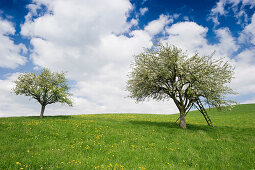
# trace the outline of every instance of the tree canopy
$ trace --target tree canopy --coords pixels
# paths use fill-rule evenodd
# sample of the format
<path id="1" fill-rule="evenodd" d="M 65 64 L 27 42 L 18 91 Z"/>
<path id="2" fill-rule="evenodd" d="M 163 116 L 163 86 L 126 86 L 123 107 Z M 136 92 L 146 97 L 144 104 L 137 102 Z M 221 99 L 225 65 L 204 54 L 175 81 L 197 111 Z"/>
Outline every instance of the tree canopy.
<path id="1" fill-rule="evenodd" d="M 199 56 L 198 52 L 194 56 L 189 56 L 176 46 L 159 43 L 148 49 L 146 49 L 141 53 L 135 56 L 135 60 L 132 66 L 132 70 L 129 74 L 129 79 L 127 83 L 127 89 L 130 93 L 130 97 L 136 99 L 136 101 L 143 101 L 147 98 L 158 100 L 173 99 L 173 100 L 180 112 L 180 125 L 182 128 L 186 128 L 185 115 L 190 108 L 197 100 L 201 100 L 210 106 L 220 108 L 223 106 L 230 105 L 233 101 L 225 99 L 226 95 L 234 93 L 232 89 L 226 85 L 233 79 L 233 67 L 222 59 L 214 59 L 213 55 L 205 56 Z"/>
<path id="2" fill-rule="evenodd" d="M 41 105 L 41 112 L 40 117 L 43 118 L 44 111 L 46 105 L 58 102 L 72 106 L 71 95 L 69 92 L 70 87 L 68 86 L 67 82 L 68 82 L 66 78 L 65 77 L 65 73 L 63 72 L 60 73 L 56 72 L 52 72 L 48 69 L 44 68 L 39 74 L 32 73 L 26 73 L 19 75 L 16 81 L 14 81 L 16 85 L 16 86 L 13 90 L 13 92 L 17 95 L 22 95 L 29 96 L 34 99 L 38 101 Z"/>

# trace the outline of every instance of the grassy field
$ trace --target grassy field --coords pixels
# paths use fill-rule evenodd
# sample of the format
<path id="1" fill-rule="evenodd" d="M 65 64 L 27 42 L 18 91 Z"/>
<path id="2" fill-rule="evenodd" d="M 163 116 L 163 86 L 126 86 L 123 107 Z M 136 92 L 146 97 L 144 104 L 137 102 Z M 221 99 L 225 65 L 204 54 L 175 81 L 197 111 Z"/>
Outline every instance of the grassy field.
<path id="1" fill-rule="evenodd" d="M 134 114 L 108 114 L 94 115 L 64 116 L 46 117 L 43 119 L 36 117 L 0 118 L 0 169 L 243 169 L 247 170 L 255 168 L 255 104 L 236 106 L 232 111 L 218 112 L 212 109 L 209 112 L 215 127 L 208 127 L 200 112 L 194 111 L 189 113 L 186 120 L 188 129 L 184 130 L 179 128 L 175 121 L 178 115 L 156 115 Z"/>

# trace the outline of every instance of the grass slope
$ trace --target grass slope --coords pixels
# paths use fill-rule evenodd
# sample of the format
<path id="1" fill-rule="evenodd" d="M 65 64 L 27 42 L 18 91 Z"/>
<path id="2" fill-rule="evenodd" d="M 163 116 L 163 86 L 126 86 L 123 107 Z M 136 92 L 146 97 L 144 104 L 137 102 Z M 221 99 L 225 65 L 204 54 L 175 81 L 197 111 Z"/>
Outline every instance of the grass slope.
<path id="1" fill-rule="evenodd" d="M 212 109 L 209 113 L 216 128 L 209 127 L 200 113 L 196 111 L 190 112 L 187 116 L 187 130 L 180 129 L 177 124 L 174 123 L 178 115 L 153 115 L 131 114 L 110 114 L 96 115 L 64 116 L 46 117 L 43 119 L 36 117 L 0 118 L 0 169 L 112 169 L 202 169 L 255 169 L 255 104 L 237 106 L 230 112 L 218 112 Z"/>

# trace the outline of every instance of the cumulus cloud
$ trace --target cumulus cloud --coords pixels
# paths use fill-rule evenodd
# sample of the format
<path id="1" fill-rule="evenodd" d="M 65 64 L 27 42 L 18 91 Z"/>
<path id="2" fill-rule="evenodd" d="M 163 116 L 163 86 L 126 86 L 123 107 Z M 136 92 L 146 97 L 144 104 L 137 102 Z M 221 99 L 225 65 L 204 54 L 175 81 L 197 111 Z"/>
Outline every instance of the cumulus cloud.
<path id="1" fill-rule="evenodd" d="M 0 67 L 8 68 L 12 68 L 12 69 L 16 68 L 20 65 L 23 65 L 27 62 L 26 57 L 24 57 L 24 56 L 27 51 L 27 50 L 24 44 L 16 44 L 11 40 L 9 36 L 15 34 L 15 30 L 14 27 L 11 22 L 8 21 L 3 19 L 0 16 L 0 58 L 1 62 L 0 63 Z"/>
<path id="2" fill-rule="evenodd" d="M 219 42 L 215 44 L 209 44 L 206 37 L 207 36 L 208 28 L 197 24 L 198 23 L 192 22 L 181 22 L 174 24 L 167 29 L 166 32 L 170 35 L 164 40 L 170 44 L 173 44 L 189 52 L 191 55 L 197 52 L 198 52 L 202 55 L 209 55 L 216 51 L 216 56 L 229 57 L 239 48 L 235 40 L 232 36 L 228 28 L 223 28 L 215 30 L 216 35 L 219 40 Z"/>
<path id="3" fill-rule="evenodd" d="M 207 40 L 205 38 L 208 28 L 204 27 L 199 25 L 194 22 L 181 22 L 174 24 L 167 29 L 166 31 L 169 35 L 168 39 L 167 40 L 170 44 L 174 44 L 189 51 L 191 50 L 193 51 L 199 47 L 203 47 L 201 45 L 207 44 Z M 192 44 L 191 42 L 192 40 Z"/>
<path id="4" fill-rule="evenodd" d="M 26 17 L 26 21 L 22 27 L 21 32 L 22 35 L 30 37 L 33 48 L 31 58 L 36 65 L 59 69 L 70 70 L 76 70 L 74 74 L 86 75 L 91 72 L 95 72 L 94 68 L 100 67 L 105 63 L 106 57 L 97 55 L 97 52 L 103 38 L 113 34 L 113 35 L 125 32 L 135 23 L 134 20 L 127 22 L 127 18 L 129 13 L 133 8 L 130 2 L 126 0 L 118 0 L 114 1 L 110 0 L 102 2 L 103 1 L 75 1 L 71 0 L 64 3 L 60 0 L 54 1 L 38 1 L 34 1 L 32 8 Z M 41 8 L 42 2 L 48 9 L 45 15 L 37 17 L 39 15 L 35 13 L 36 9 Z M 34 14 L 37 18 L 32 18 Z M 80 67 L 83 72 L 80 72 Z"/>
<path id="5" fill-rule="evenodd" d="M 246 49 L 239 54 L 237 56 L 235 59 L 235 78 L 232 83 L 232 87 L 241 95 L 251 94 L 255 94 L 255 79 L 251 76 L 254 72 L 255 74 L 255 47 L 251 47 L 253 48 Z"/>
<path id="6" fill-rule="evenodd" d="M 169 25 L 168 24 L 173 22 L 173 18 L 171 18 L 168 16 L 162 14 L 162 16 L 161 14 L 158 20 L 155 20 L 149 23 L 145 28 L 145 29 L 149 34 L 153 36 L 154 35 L 156 35 L 163 31 L 165 26 Z"/>
<path id="7" fill-rule="evenodd" d="M 111 33 L 120 33 L 126 31 L 131 25 L 126 21 L 128 14 L 133 8 L 130 2 L 126 0 L 107 0 L 103 2 L 99 0 L 91 1 L 69 0 L 64 2 L 60 0 L 53 1 L 45 1 L 35 0 L 31 12 L 29 12 L 26 18 L 26 21 L 22 27 L 21 31 L 22 35 L 33 37 L 38 37 L 52 42 L 57 43 L 63 46 L 76 46 L 82 44 L 89 44 L 91 45 L 98 44 L 101 36 Z M 36 9 L 42 7 L 42 4 L 47 7 L 46 14 L 38 17 L 37 13 L 35 14 Z"/>
<path id="8" fill-rule="evenodd" d="M 251 23 L 247 25 L 241 33 L 241 34 L 239 38 L 240 43 L 253 43 L 251 44 L 255 45 L 255 14 L 253 14 L 251 21 Z"/>

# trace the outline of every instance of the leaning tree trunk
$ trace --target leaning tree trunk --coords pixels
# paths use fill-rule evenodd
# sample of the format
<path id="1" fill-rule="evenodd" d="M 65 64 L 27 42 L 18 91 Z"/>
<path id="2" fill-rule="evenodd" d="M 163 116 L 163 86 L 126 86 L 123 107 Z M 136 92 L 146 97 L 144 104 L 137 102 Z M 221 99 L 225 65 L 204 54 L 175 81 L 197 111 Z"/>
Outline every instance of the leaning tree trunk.
<path id="1" fill-rule="evenodd" d="M 41 110 L 40 118 L 43 118 L 43 116 L 45 109 L 45 105 L 42 105 Z"/>
<path id="2" fill-rule="evenodd" d="M 180 127 L 184 129 L 186 129 L 185 115 L 185 113 L 184 109 L 180 109 Z"/>

